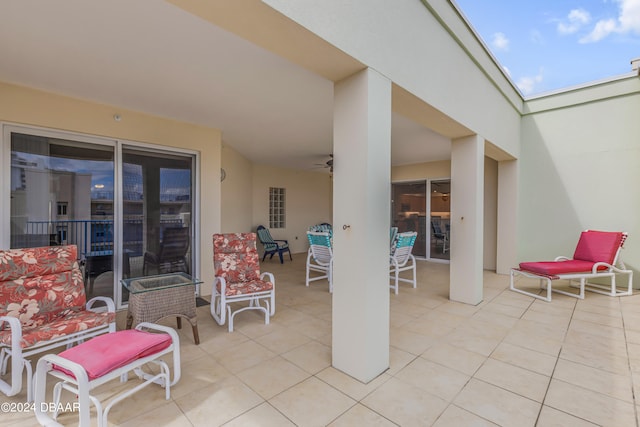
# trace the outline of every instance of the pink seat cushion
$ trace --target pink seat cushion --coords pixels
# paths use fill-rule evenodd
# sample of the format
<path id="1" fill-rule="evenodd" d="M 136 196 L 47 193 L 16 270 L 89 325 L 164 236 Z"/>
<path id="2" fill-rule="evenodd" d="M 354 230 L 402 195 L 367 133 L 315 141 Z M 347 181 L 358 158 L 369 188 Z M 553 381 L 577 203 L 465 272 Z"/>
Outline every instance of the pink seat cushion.
<path id="1" fill-rule="evenodd" d="M 566 261 L 554 261 L 532 262 L 526 262 L 520 263 L 520 269 L 525 271 L 548 276 L 555 276 L 564 274 L 586 272 L 590 272 L 595 263 L 590 261 L 578 260 L 568 260 Z M 603 266 L 598 269 L 603 270 L 607 268 Z"/>
<path id="2" fill-rule="evenodd" d="M 84 368 L 90 380 L 98 378 L 116 369 L 126 365 L 136 360 L 159 352 L 170 346 L 172 340 L 170 335 L 163 333 L 159 334 L 135 330 L 125 330 L 96 337 L 84 343 L 62 352 L 59 356 L 79 364 Z M 64 372 L 68 375 L 73 376 L 72 372 L 55 365 L 54 369 Z"/>
<path id="3" fill-rule="evenodd" d="M 618 250 L 621 245 L 623 237 L 623 233 L 619 232 L 606 232 L 589 230 L 589 231 L 582 232 L 574 254 L 573 259 L 595 262 L 605 262 L 612 265 Z"/>

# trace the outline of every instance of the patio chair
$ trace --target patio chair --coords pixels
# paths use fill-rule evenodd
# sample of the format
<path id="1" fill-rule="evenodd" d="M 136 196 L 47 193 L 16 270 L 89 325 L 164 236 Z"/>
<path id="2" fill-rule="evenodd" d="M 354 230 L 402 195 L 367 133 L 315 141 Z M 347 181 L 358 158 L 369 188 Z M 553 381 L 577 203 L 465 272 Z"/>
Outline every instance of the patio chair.
<path id="1" fill-rule="evenodd" d="M 449 241 L 449 232 L 443 232 L 441 228 L 440 223 L 432 220 L 431 223 L 432 235 L 436 242 L 436 246 L 440 241 L 441 245 L 443 254 L 447 252 L 449 249 L 448 245 Z"/>
<path id="2" fill-rule="evenodd" d="M 257 236 L 261 243 L 264 247 L 264 253 L 262 261 L 264 261 L 267 255 L 270 255 L 270 259 L 272 259 L 274 254 L 278 254 L 281 264 L 283 264 L 283 253 L 288 251 L 291 261 L 292 257 L 289 247 L 288 240 L 274 240 L 271 235 L 269 229 L 268 229 L 261 225 L 259 225 L 257 229 Z"/>
<path id="3" fill-rule="evenodd" d="M 190 239 L 188 227 L 174 227 L 172 228 L 166 228 L 163 232 L 160 248 L 157 254 L 153 252 L 145 252 L 143 263 L 143 276 L 149 275 L 149 267 L 154 267 L 158 274 L 183 271 L 189 274 L 189 268 L 186 256 L 189 248 L 189 241 Z"/>
<path id="4" fill-rule="evenodd" d="M 256 244 L 256 233 L 250 233 L 213 234 L 213 257 L 215 278 L 213 284 L 211 302 L 211 314 L 219 325 L 223 325 L 228 320 L 229 333 L 233 331 L 233 324 L 234 316 L 240 312 L 247 310 L 259 310 L 265 314 L 265 324 L 269 324 L 270 319 L 275 313 L 275 280 L 272 273 L 260 273 L 260 262 Z M 237 308 L 236 302 L 249 302 L 248 306 Z M 231 311 L 233 303 L 235 311 Z M 265 306 L 260 305 L 263 301 Z"/>
<path id="5" fill-rule="evenodd" d="M 330 236 L 331 239 L 332 237 L 332 232 L 333 234 L 332 225 L 328 223 L 320 223 L 309 227 L 308 231 L 317 232 L 328 232 Z"/>
<path id="6" fill-rule="evenodd" d="M 390 227 L 390 254 L 393 255 L 396 245 L 396 241 L 398 233 L 398 227 Z"/>
<path id="7" fill-rule="evenodd" d="M 417 232 L 404 232 L 397 235 L 395 247 L 390 256 L 390 278 L 395 282 L 389 286 L 394 290 L 395 294 L 398 294 L 398 288 L 399 282 L 407 282 L 412 284 L 413 288 L 416 288 L 417 284 L 416 279 L 416 263 L 415 258 L 412 254 L 412 250 L 417 236 Z M 400 273 L 404 271 L 412 271 L 412 278 L 410 279 L 400 277 Z"/>
<path id="8" fill-rule="evenodd" d="M 510 290 L 549 302 L 551 302 L 551 291 L 584 300 L 585 289 L 593 292 L 611 296 L 632 295 L 632 270 L 627 270 L 619 255 L 628 234 L 624 232 L 606 232 L 590 230 L 582 232 L 572 259 L 563 256 L 557 257 L 554 261 L 532 262 L 524 262 L 519 264 L 519 268 L 511 268 L 510 279 Z M 515 279 L 518 275 L 539 280 L 541 290 L 546 288 L 546 296 L 520 289 L 515 287 Z M 553 280 L 568 280 L 570 285 L 579 287 L 578 293 L 574 293 L 552 288 Z M 616 274 L 627 275 L 627 290 L 619 290 L 616 286 Z M 602 279 L 609 279 L 609 285 L 588 282 L 589 279 Z"/>
<path id="9" fill-rule="evenodd" d="M 329 232 L 317 232 L 307 231 L 307 237 L 310 245 L 306 264 L 306 286 L 308 287 L 310 282 L 327 278 L 329 285 L 329 292 L 332 293 L 333 287 L 332 281 L 333 259 L 333 254 L 332 250 L 331 237 Z M 311 277 L 310 275 L 311 271 L 322 273 L 323 275 Z"/>

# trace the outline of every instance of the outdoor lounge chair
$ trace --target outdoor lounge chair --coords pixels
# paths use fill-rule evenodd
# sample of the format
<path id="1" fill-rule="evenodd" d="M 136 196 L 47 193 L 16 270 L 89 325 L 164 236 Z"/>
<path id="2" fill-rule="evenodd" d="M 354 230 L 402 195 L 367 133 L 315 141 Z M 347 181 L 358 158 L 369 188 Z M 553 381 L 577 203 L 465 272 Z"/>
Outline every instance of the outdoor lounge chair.
<path id="1" fill-rule="evenodd" d="M 281 264 L 283 264 L 283 253 L 288 251 L 291 261 L 292 257 L 290 250 L 289 245 L 287 240 L 274 240 L 271 235 L 269 229 L 265 228 L 265 227 L 261 225 L 257 227 L 257 234 L 258 238 L 264 247 L 264 253 L 262 261 L 264 261 L 267 255 L 270 255 L 270 259 L 272 259 L 274 254 L 278 254 Z"/>
<path id="2" fill-rule="evenodd" d="M 632 295 L 632 271 L 627 269 L 618 255 L 627 237 L 627 232 L 606 232 L 590 230 L 585 230 L 581 235 L 572 259 L 561 256 L 552 261 L 520 263 L 519 268 L 512 268 L 510 275 L 510 289 L 523 294 L 549 302 L 551 298 L 552 291 L 573 297 L 583 299 L 585 289 L 594 292 L 610 296 Z M 540 279 L 540 289 L 546 289 L 546 296 L 520 289 L 515 287 L 515 278 L 517 274 L 529 278 Z M 574 293 L 552 288 L 553 280 L 569 280 L 570 285 L 579 287 L 578 293 Z M 619 290 L 616 286 L 616 274 L 622 274 L 627 275 L 627 290 Z M 610 285 L 588 282 L 588 279 L 609 279 Z"/>

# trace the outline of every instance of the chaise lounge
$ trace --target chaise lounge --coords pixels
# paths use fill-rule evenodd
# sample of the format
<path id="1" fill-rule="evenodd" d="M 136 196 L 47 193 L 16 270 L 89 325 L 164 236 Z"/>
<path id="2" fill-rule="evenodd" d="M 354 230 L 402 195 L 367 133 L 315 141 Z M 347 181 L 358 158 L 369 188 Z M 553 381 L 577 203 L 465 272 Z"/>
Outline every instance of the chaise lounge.
<path id="1" fill-rule="evenodd" d="M 591 230 L 587 230 L 582 233 L 572 258 L 564 257 L 557 257 L 554 261 L 532 262 L 526 262 L 520 263 L 519 268 L 512 268 L 510 275 L 510 290 L 549 302 L 551 302 L 551 291 L 584 300 L 585 290 L 610 296 L 623 296 L 632 294 L 632 271 L 626 268 L 619 255 L 628 234 L 624 232 L 607 232 Z M 516 275 L 540 280 L 540 289 L 546 289 L 546 296 L 515 287 Z M 577 281 L 578 293 L 569 292 L 552 288 L 552 282 L 557 280 L 569 280 L 572 286 Z M 627 275 L 627 289 L 618 289 L 616 283 L 616 274 Z M 589 282 L 590 279 L 608 279 L 609 284 Z"/>

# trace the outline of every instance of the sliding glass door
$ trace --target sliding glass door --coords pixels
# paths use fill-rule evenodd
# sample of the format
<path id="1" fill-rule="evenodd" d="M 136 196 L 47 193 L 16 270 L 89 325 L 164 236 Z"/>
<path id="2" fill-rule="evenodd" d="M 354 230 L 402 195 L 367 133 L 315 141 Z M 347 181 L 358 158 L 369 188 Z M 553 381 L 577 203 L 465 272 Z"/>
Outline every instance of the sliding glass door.
<path id="1" fill-rule="evenodd" d="M 9 216 L 9 227 L 0 227 L 11 248 L 20 248 L 72 244 L 76 245 L 85 280 L 85 289 L 89 298 L 100 295 L 113 298 L 119 307 L 128 300 L 128 295 L 121 290 L 120 278 L 147 276 L 178 271 L 192 273 L 194 267 L 192 246 L 193 232 L 194 183 L 196 158 L 194 153 L 177 152 L 111 140 L 8 126 L 4 133 L 5 149 L 10 151 L 10 174 L 3 173 L 1 182 L 8 178 L 9 194 L 4 187 L 0 193 L 10 198 L 9 209 L 3 211 Z"/>
<path id="2" fill-rule="evenodd" d="M 124 275 L 135 277 L 154 275 L 180 271 L 190 273 L 193 267 L 192 254 L 192 230 L 194 157 L 190 155 L 146 150 L 133 146 L 124 146 L 122 150 L 123 165 L 122 172 L 123 236 L 123 261 Z M 122 299 L 127 301 L 128 295 L 124 294 Z"/>
<path id="3" fill-rule="evenodd" d="M 417 231 L 417 235 L 412 254 L 417 257 L 426 257 L 426 243 L 427 239 L 426 228 L 426 214 L 427 210 L 426 195 L 426 181 L 417 181 L 419 182 L 395 183 L 392 184 L 392 211 L 391 215 L 392 221 L 392 226 L 398 227 L 398 232 Z"/>
<path id="4" fill-rule="evenodd" d="M 429 258 L 432 260 L 450 260 L 450 252 L 451 248 L 450 243 L 450 196 L 450 179 L 443 179 L 439 180 L 432 180 L 429 182 L 430 188 L 430 199 L 429 203 L 430 209 L 430 254 Z"/>
<path id="5" fill-rule="evenodd" d="M 96 286 L 96 278 L 102 273 L 113 270 L 114 240 L 114 186 L 115 166 L 114 145 L 94 143 L 50 136 L 14 132 L 10 133 L 11 154 L 10 203 L 10 247 L 17 248 L 72 244 L 77 245 L 79 259 L 85 263 L 85 281 L 88 298 L 98 295 L 114 297 L 113 281 Z"/>

